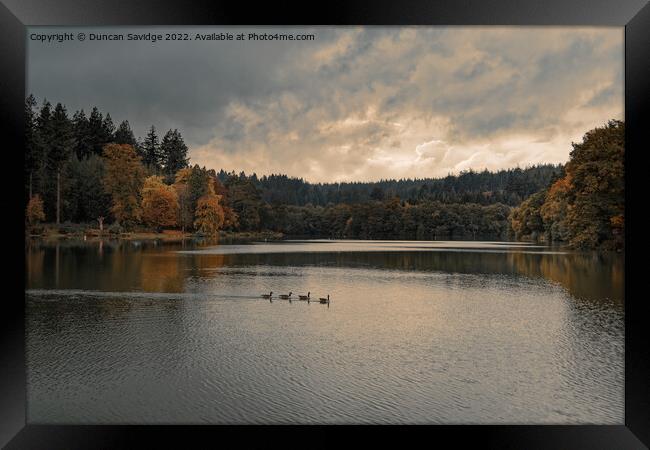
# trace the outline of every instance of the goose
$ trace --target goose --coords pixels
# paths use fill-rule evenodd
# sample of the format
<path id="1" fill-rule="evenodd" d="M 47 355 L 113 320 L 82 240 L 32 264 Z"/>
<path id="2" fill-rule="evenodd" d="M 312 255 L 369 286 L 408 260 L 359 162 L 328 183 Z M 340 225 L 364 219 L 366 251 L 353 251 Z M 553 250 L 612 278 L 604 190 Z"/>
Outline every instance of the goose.
<path id="1" fill-rule="evenodd" d="M 302 300 L 309 300 L 310 298 L 310 292 L 307 292 L 309 293 L 305 296 L 306 295 L 299 295 L 299 299 Z"/>
<path id="2" fill-rule="evenodd" d="M 319 300 L 321 304 L 325 304 L 325 303 L 329 304 L 330 300 L 330 296 L 328 293 L 327 298 L 319 298 Z"/>
<path id="3" fill-rule="evenodd" d="M 272 290 L 269 294 L 262 294 L 261 297 L 266 299 L 270 299 L 272 296 L 272 292 L 273 294 Z"/>
<path id="4" fill-rule="evenodd" d="M 284 299 L 289 299 L 291 298 L 292 292 L 291 293 L 290 291 L 288 295 L 284 294 L 280 295 L 279 298 Z"/>

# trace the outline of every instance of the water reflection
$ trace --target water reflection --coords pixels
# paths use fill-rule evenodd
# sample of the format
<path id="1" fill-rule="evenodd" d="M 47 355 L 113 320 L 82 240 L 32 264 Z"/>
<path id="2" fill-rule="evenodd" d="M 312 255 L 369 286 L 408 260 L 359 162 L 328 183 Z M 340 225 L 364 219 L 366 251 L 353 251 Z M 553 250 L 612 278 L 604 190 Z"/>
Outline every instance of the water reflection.
<path id="1" fill-rule="evenodd" d="M 28 289 L 80 289 L 113 291 L 185 292 L 188 279 L 205 276 L 207 271 L 217 273 L 216 269 L 223 267 L 274 266 L 316 266 L 362 268 L 429 272 L 433 271 L 472 274 L 505 274 L 547 279 L 563 286 L 574 298 L 592 301 L 606 300 L 622 305 L 624 288 L 624 259 L 622 255 L 575 252 L 530 251 L 528 247 L 507 247 L 505 251 L 460 251 L 456 249 L 431 251 L 391 249 L 365 251 L 356 247 L 353 252 L 327 250 L 331 244 L 323 243 L 318 252 L 294 252 L 290 246 L 285 252 L 263 253 L 246 253 L 241 249 L 247 246 L 219 246 L 219 253 L 214 252 L 214 241 L 187 240 L 166 242 L 162 241 L 70 241 L 48 242 L 34 240 L 29 242 L 26 253 L 26 285 Z M 376 247 L 378 243 L 366 243 L 366 247 Z"/>
<path id="2" fill-rule="evenodd" d="M 28 421 L 47 423 L 582 423 L 623 424 L 624 339 L 622 313 L 623 268 L 621 255 L 601 255 L 502 243 L 445 243 L 431 250 L 432 243 L 286 243 L 257 245 L 253 246 L 193 241 L 31 241 L 26 248 Z M 312 303 L 262 300 L 259 294 L 271 291 L 277 293 L 312 294 Z M 315 299 L 332 295 L 332 305 L 322 305 Z"/>

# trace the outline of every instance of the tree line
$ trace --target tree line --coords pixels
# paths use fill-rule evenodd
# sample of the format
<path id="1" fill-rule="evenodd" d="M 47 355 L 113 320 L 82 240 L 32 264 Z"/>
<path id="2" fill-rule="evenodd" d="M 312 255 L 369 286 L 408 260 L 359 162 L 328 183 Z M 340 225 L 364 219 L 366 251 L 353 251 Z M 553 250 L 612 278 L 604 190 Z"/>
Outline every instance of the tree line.
<path id="1" fill-rule="evenodd" d="M 255 173 L 247 176 L 244 172 L 240 173 L 240 177 L 247 177 L 261 193 L 262 200 L 270 204 L 305 205 L 323 206 L 342 203 L 355 204 L 398 197 L 412 204 L 430 201 L 445 203 L 474 203 L 485 205 L 501 203 L 515 207 L 532 194 L 540 190 L 561 173 L 562 165 L 543 164 L 523 169 L 515 168 L 500 170 L 496 172 L 467 170 L 457 175 L 449 175 L 443 178 L 387 180 L 370 182 L 313 183 L 281 174 L 258 177 Z M 224 183 L 232 174 L 221 169 L 216 175 Z"/>
<path id="2" fill-rule="evenodd" d="M 272 231 L 295 236 L 371 239 L 501 239 L 510 237 L 568 242 L 577 247 L 616 247 L 622 240 L 623 215 L 622 210 L 622 122 L 611 121 L 606 128 L 589 131 L 582 144 L 575 144 L 567 166 L 549 164 L 495 171 L 469 171 L 441 178 L 386 180 L 375 182 L 314 183 L 280 174 L 264 176 L 210 169 L 189 164 L 186 146 L 179 130 L 168 130 L 160 140 L 153 125 L 144 137 L 136 139 L 126 119 L 115 128 L 110 115 L 93 108 L 88 119 L 82 109 L 69 117 L 65 107 L 58 102 L 54 108 L 45 100 L 39 109 L 31 94 L 25 104 L 26 128 L 25 190 L 27 222 L 33 226 L 40 222 L 58 223 L 63 222 L 108 225 L 117 230 L 159 230 L 169 228 L 213 234 L 220 230 L 253 232 Z"/>

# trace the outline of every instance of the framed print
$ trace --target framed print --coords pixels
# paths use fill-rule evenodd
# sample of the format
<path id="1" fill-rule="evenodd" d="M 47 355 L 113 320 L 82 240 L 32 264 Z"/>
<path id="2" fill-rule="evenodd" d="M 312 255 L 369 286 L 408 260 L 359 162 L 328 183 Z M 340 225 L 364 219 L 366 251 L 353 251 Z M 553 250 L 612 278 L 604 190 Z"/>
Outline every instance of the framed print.
<path id="1" fill-rule="evenodd" d="M 7 277 L 18 293 L 6 296 L 3 332 L 2 444 L 9 448 L 110 448 L 228 437 L 250 446 L 281 439 L 326 444 L 332 430 L 368 431 L 383 442 L 387 428 L 437 441 L 442 437 L 497 448 L 645 448 L 648 444 L 648 337 L 640 258 L 644 249 L 639 223 L 648 92 L 650 8 L 644 1 L 606 2 L 427 2 L 321 5 L 315 11 L 284 2 L 253 9 L 220 2 L 2 2 L 2 114 L 7 127 L 5 168 L 23 167 L 21 194 L 13 180 L 4 189 L 23 225 L 7 232 L 23 236 L 23 265 L 8 263 L 24 276 Z"/>

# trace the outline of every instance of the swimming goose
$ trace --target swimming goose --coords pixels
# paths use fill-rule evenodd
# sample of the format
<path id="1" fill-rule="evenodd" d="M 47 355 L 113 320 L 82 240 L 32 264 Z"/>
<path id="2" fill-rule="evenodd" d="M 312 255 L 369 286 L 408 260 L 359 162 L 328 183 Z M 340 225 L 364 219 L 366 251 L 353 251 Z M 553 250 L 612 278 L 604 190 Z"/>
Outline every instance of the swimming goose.
<path id="1" fill-rule="evenodd" d="M 310 292 L 307 292 L 309 293 L 305 296 L 306 295 L 299 295 L 299 299 L 302 300 L 309 300 L 310 298 Z"/>
<path id="2" fill-rule="evenodd" d="M 328 293 L 327 298 L 319 298 L 321 304 L 325 304 L 325 303 L 329 304 L 330 300 L 330 296 Z"/>
<path id="3" fill-rule="evenodd" d="M 273 294 L 272 290 L 269 294 L 262 294 L 261 297 L 266 299 L 270 299 L 272 296 L 272 292 Z"/>
<path id="4" fill-rule="evenodd" d="M 280 295 L 279 298 L 284 299 L 290 299 L 290 298 L 292 294 L 292 292 L 288 292 L 290 293 L 288 295 L 284 294 Z"/>

